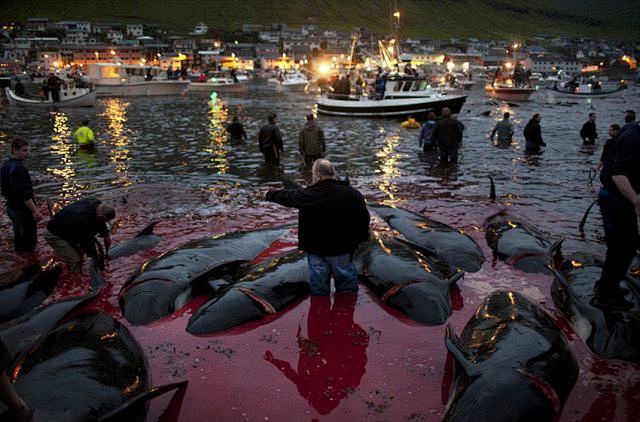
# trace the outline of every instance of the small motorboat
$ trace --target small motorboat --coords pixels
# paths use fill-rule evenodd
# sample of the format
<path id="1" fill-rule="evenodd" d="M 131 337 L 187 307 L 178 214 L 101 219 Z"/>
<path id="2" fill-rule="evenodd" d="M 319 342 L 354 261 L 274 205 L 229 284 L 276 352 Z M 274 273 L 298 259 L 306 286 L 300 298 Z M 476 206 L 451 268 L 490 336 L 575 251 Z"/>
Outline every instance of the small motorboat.
<path id="1" fill-rule="evenodd" d="M 536 92 L 536 88 L 526 87 L 517 87 L 513 85 L 494 82 L 485 86 L 485 91 L 491 98 L 501 100 L 519 102 L 524 101 L 528 101 L 532 94 Z"/>
<path id="2" fill-rule="evenodd" d="M 60 101 L 53 101 L 50 94 L 45 98 L 28 98 L 19 96 L 8 87 L 5 87 L 5 94 L 8 100 L 11 105 L 43 107 L 90 107 L 95 104 L 96 96 L 96 91 L 85 88 L 62 88 L 60 91 Z"/>
<path id="3" fill-rule="evenodd" d="M 285 91 L 304 91 L 309 83 L 309 81 L 305 75 L 298 71 L 285 71 L 280 73 L 274 78 L 270 78 L 268 81 L 269 84 L 275 85 L 278 90 Z"/>
<path id="4" fill-rule="evenodd" d="M 223 73 L 209 72 L 205 81 L 199 82 L 191 81 L 189 88 L 189 91 L 198 92 L 204 92 L 209 93 L 213 92 L 226 93 L 231 92 L 233 93 L 246 92 L 248 87 L 248 78 L 243 81 L 238 78 L 235 80 Z"/>
<path id="5" fill-rule="evenodd" d="M 573 86 L 569 84 L 565 84 L 565 86 L 560 86 L 556 83 L 551 87 L 547 87 L 547 92 L 552 96 L 557 96 L 565 98 L 605 98 L 623 95 L 626 93 L 627 87 L 626 83 L 620 83 L 616 85 L 603 87 L 599 84 L 581 84 Z"/>

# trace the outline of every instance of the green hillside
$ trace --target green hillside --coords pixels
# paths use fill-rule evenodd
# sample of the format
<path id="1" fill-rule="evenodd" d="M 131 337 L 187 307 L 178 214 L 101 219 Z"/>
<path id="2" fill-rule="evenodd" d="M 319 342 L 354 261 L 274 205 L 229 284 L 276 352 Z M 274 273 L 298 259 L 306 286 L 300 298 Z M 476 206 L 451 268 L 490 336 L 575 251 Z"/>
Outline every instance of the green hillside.
<path id="1" fill-rule="evenodd" d="M 542 33 L 551 35 L 566 34 L 596 38 L 627 40 L 640 40 L 640 7 L 637 0 L 550 0 L 531 1 L 525 0 L 402 0 L 394 2 L 378 0 L 296 0 L 292 1 L 258 0 L 230 0 L 222 1 L 200 0 L 117 0 L 97 2 L 82 0 L 10 0 L 3 7 L 3 19 L 25 21 L 29 17 L 47 17 L 53 20 L 81 19 L 96 22 L 155 23 L 171 31 L 188 32 L 201 20 L 211 28 L 232 31 L 244 23 L 269 24 L 275 22 L 286 23 L 295 28 L 310 22 L 322 27 L 349 30 L 355 27 L 366 27 L 381 34 L 388 32 L 390 25 L 390 10 L 396 3 L 402 15 L 402 35 L 406 37 L 430 37 L 434 38 L 473 37 L 484 39 L 504 38 L 508 39 L 523 38 Z"/>

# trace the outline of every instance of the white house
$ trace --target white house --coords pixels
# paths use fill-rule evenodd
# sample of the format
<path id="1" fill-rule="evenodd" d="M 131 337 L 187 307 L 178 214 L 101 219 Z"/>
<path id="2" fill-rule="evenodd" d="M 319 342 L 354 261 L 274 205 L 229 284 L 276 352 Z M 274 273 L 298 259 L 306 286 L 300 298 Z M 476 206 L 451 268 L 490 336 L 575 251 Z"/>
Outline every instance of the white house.
<path id="1" fill-rule="evenodd" d="M 127 36 L 132 37 L 136 37 L 143 36 L 144 34 L 144 25 L 142 24 L 127 24 L 126 26 L 126 30 Z"/>
<path id="2" fill-rule="evenodd" d="M 207 33 L 209 28 L 208 27 L 205 23 L 201 22 L 199 22 L 195 27 L 193 32 L 190 33 L 190 35 L 204 35 Z"/>

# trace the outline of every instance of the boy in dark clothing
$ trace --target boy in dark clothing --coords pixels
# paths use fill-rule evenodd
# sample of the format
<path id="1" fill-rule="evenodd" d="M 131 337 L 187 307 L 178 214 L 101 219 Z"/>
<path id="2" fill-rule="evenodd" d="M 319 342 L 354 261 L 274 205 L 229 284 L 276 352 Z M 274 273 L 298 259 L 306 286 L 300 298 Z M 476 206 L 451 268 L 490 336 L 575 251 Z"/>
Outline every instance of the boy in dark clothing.
<path id="1" fill-rule="evenodd" d="M 281 154 L 283 151 L 283 144 L 280 131 L 275 122 L 277 117 L 275 113 L 270 113 L 268 116 L 268 123 L 263 126 L 260 130 L 258 139 L 260 152 L 264 155 L 265 162 L 268 164 L 279 164 Z"/>
<path id="2" fill-rule="evenodd" d="M 336 292 L 357 292 L 357 274 L 353 258 L 353 253 L 358 245 L 368 239 L 370 216 L 363 197 L 359 192 L 345 183 L 335 179 L 335 170 L 332 163 L 325 159 L 319 159 L 314 162 L 312 170 L 312 184 L 305 189 L 294 189 L 274 190 L 266 192 L 266 200 L 285 206 L 299 209 L 298 240 L 299 249 L 307 252 L 308 259 L 311 295 L 317 296 L 330 295 L 330 275 L 334 276 Z"/>
<path id="3" fill-rule="evenodd" d="M 47 230 L 45 234 L 45 239 L 62 261 L 66 263 L 72 272 L 82 272 L 83 255 L 95 256 L 95 237 L 98 233 L 103 239 L 106 254 L 110 246 L 111 242 L 106 222 L 115 217 L 115 210 L 111 207 L 94 198 L 87 198 L 68 205 L 54 215 L 47 225 Z"/>
<path id="4" fill-rule="evenodd" d="M 1 191 L 6 200 L 6 210 L 14 228 L 14 249 L 19 252 L 27 252 L 34 251 L 37 243 L 37 235 L 36 224 L 42 217 L 35 205 L 32 183 L 29 173 L 23 163 L 30 155 L 30 146 L 24 138 L 14 138 L 12 142 L 12 157 L 5 162 L 0 170 Z"/>

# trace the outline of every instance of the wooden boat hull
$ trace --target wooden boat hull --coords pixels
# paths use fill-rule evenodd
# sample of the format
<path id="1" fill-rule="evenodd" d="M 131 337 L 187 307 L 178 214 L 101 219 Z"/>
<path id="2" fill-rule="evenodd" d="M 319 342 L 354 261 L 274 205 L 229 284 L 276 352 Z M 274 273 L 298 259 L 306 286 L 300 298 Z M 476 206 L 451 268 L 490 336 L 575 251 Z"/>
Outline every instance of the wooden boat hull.
<path id="1" fill-rule="evenodd" d="M 213 92 L 226 93 L 237 93 L 246 92 L 248 88 L 248 83 L 221 84 L 212 83 L 208 82 L 192 82 L 189 86 L 189 92 L 204 92 L 209 93 Z"/>
<path id="2" fill-rule="evenodd" d="M 88 91 L 85 93 L 79 90 L 62 91 L 60 95 L 60 101 L 55 102 L 50 99 L 44 100 L 23 98 L 15 94 L 10 88 L 6 87 L 5 90 L 5 94 L 10 104 L 13 105 L 33 107 L 90 107 L 94 105 L 96 97 L 96 91 Z"/>
<path id="3" fill-rule="evenodd" d="M 441 115 L 443 107 L 447 107 L 451 109 L 452 113 L 459 113 L 466 99 L 466 96 L 440 96 L 438 97 L 427 97 L 415 98 L 375 100 L 369 99 L 339 100 L 322 97 L 318 100 L 317 105 L 318 112 L 322 114 L 351 117 L 401 118 L 405 118 L 412 114 L 417 120 L 425 120 L 429 112 L 433 111 L 437 115 Z"/>
<path id="4" fill-rule="evenodd" d="M 492 98 L 500 100 L 511 101 L 528 101 L 531 96 L 536 90 L 533 88 L 526 88 L 504 87 L 495 87 L 491 85 L 487 85 L 485 88 L 485 92 Z"/>
<path id="5" fill-rule="evenodd" d="M 622 96 L 626 94 L 627 90 L 627 85 L 622 85 L 614 90 L 603 91 L 599 92 L 572 92 L 553 87 L 546 87 L 547 91 L 550 95 L 565 98 L 607 98 L 611 97 Z"/>
<path id="6" fill-rule="evenodd" d="M 95 83 L 95 89 L 98 97 L 115 97 L 138 96 L 173 95 L 179 95 L 184 93 L 188 90 L 190 81 L 158 80 L 147 81 L 109 84 L 99 83 Z"/>

